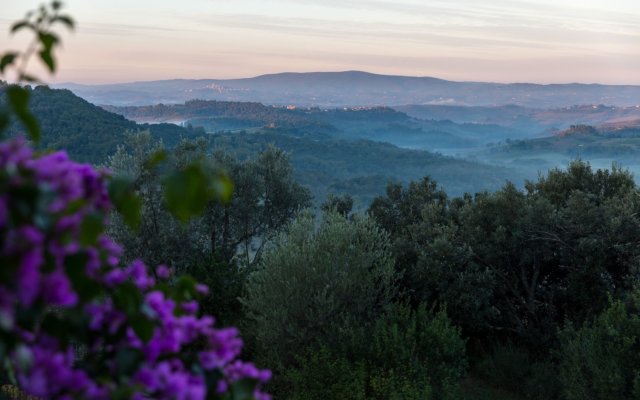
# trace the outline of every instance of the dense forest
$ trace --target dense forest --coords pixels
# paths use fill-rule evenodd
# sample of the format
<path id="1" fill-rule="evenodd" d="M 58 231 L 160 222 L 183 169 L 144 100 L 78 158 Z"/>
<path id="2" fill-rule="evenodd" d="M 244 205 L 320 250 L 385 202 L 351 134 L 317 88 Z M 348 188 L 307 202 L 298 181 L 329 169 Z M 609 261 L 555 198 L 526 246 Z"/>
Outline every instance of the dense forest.
<path id="1" fill-rule="evenodd" d="M 144 160 L 155 149 L 151 135 L 133 135 L 135 154 L 121 150 L 111 158 L 111 169 L 140 178 L 144 211 L 141 230 L 135 235 L 115 219 L 109 229 L 126 250 L 150 263 L 168 262 L 208 283 L 214 289 L 207 303 L 224 321 L 241 326 L 251 357 L 273 369 L 275 376 L 270 388 L 278 398 L 305 399 L 343 398 L 464 399 L 638 399 L 640 364 L 638 281 L 640 195 L 632 176 L 623 170 L 594 170 L 585 162 L 575 161 L 565 170 L 554 169 L 520 189 L 510 183 L 495 191 L 450 197 L 429 176 L 407 184 L 393 183 L 362 212 L 353 212 L 350 195 L 330 196 L 319 210 L 305 209 L 311 204 L 308 190 L 296 184 L 289 157 L 272 147 L 245 161 L 235 161 L 220 151 L 209 153 L 205 141 L 181 142 L 171 155 L 174 164 L 204 156 L 213 170 L 225 168 L 236 185 L 233 203 L 225 207 L 211 202 L 203 216 L 183 225 L 166 213 Z"/>

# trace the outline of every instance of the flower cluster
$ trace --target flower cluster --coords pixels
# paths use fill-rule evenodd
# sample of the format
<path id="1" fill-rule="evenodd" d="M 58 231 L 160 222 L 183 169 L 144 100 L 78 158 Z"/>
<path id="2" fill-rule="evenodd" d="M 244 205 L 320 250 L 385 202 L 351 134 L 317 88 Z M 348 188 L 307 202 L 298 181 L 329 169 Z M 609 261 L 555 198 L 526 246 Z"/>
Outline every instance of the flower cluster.
<path id="1" fill-rule="evenodd" d="M 36 157 L 22 139 L 0 143 L 0 304 L 0 345 L 5 348 L 11 374 L 19 387 L 29 394 L 44 398 L 126 398 L 189 399 L 254 397 L 258 399 L 269 399 L 259 388 L 270 379 L 270 373 L 238 359 L 243 344 L 235 328 L 218 329 L 211 316 L 198 316 L 197 297 L 208 289 L 187 277 L 172 277 L 169 267 L 160 266 L 152 273 L 140 260 L 123 267 L 120 262 L 121 248 L 103 234 L 105 219 L 111 207 L 107 187 L 107 176 L 89 166 L 72 162 L 63 151 Z"/>

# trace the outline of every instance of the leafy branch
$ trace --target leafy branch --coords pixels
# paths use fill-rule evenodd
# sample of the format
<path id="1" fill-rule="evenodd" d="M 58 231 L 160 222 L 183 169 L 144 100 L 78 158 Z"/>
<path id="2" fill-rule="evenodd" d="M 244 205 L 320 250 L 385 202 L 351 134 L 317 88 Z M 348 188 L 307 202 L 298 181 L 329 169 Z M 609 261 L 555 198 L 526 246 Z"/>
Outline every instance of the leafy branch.
<path id="1" fill-rule="evenodd" d="M 0 75 L 5 76 L 9 69 L 15 70 L 17 85 L 11 85 L 5 89 L 9 110 L 0 109 L 0 133 L 4 131 L 10 123 L 12 114 L 22 123 L 29 138 L 35 142 L 40 141 L 41 131 L 39 123 L 28 107 L 30 92 L 19 84 L 24 83 L 41 83 L 40 79 L 28 72 L 29 62 L 36 54 L 49 73 L 55 73 L 57 66 L 54 50 L 61 45 L 60 37 L 52 30 L 61 24 L 71 31 L 75 26 L 74 20 L 69 16 L 61 13 L 62 5 L 60 1 L 54 0 L 49 4 L 40 6 L 36 11 L 27 13 L 25 18 L 14 23 L 10 29 L 10 33 L 14 34 L 21 31 L 30 31 L 34 36 L 24 52 L 13 51 L 5 52 L 0 58 Z"/>

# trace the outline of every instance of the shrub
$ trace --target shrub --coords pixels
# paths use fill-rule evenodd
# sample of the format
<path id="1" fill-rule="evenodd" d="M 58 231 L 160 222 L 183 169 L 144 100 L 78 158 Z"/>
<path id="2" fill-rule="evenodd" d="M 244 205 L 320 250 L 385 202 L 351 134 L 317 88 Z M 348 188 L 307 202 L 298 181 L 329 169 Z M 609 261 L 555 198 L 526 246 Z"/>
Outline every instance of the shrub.
<path id="1" fill-rule="evenodd" d="M 531 362 L 528 352 L 509 344 L 496 346 L 492 353 L 480 361 L 477 366 L 477 371 L 480 376 L 488 382 L 495 386 L 507 389 L 511 391 L 522 393 L 524 384 L 530 373 L 530 366 Z"/>
<path id="2" fill-rule="evenodd" d="M 578 329 L 570 325 L 561 332 L 562 348 L 560 369 L 564 398 L 568 400 L 631 399 L 640 399 L 640 318 L 637 311 L 630 311 L 621 301 L 615 301 L 602 313 L 591 322 Z"/>
<path id="3" fill-rule="evenodd" d="M 369 373 L 366 364 L 362 362 L 352 362 L 347 358 L 325 347 L 315 350 L 309 350 L 306 355 L 297 357 L 298 367 L 289 368 L 284 374 L 283 379 L 284 392 L 288 393 L 282 397 L 293 400 L 322 400 L 330 398 L 349 400 L 362 400 L 366 399 L 367 382 Z"/>
<path id="4" fill-rule="evenodd" d="M 444 312 L 433 314 L 422 307 L 415 311 L 404 305 L 391 305 L 373 323 L 353 328 L 341 334 L 342 346 L 309 349 L 304 357 L 298 357 L 296 366 L 285 372 L 283 387 L 292 392 L 291 399 L 302 393 L 309 398 L 384 399 L 459 399 L 458 383 L 466 373 L 465 342 L 460 338 L 459 329 L 452 326 Z"/>
<path id="5" fill-rule="evenodd" d="M 125 267 L 119 263 L 120 248 L 103 234 L 107 214 L 111 208 L 105 174 L 94 170 L 91 166 L 72 162 L 63 151 L 37 157 L 21 139 L 0 143 L 0 314 L 0 346 L 8 374 L 15 377 L 15 384 L 29 394 L 45 398 L 120 398 L 199 399 L 221 397 L 244 398 L 253 396 L 265 398 L 256 383 L 268 381 L 270 373 L 238 360 L 242 342 L 235 328 L 215 328 L 213 316 L 197 316 L 198 304 L 195 298 L 207 288 L 188 277 L 170 278 L 170 269 L 159 265 L 152 277 L 143 262 L 135 261 Z"/>
<path id="6" fill-rule="evenodd" d="M 426 393 L 432 393 L 434 399 L 456 399 L 458 382 L 466 375 L 467 362 L 465 355 L 465 343 L 460 334 L 460 330 L 452 325 L 445 312 L 441 311 L 434 315 L 423 306 L 414 311 L 407 306 L 396 304 L 389 306 L 371 327 L 356 330 L 354 347 L 356 359 L 365 359 L 373 370 L 378 372 L 378 379 L 390 381 L 386 386 L 393 391 L 378 393 L 377 398 L 388 398 L 395 392 L 409 391 L 421 396 L 405 398 L 421 398 Z M 372 390 L 377 388 L 372 381 Z"/>

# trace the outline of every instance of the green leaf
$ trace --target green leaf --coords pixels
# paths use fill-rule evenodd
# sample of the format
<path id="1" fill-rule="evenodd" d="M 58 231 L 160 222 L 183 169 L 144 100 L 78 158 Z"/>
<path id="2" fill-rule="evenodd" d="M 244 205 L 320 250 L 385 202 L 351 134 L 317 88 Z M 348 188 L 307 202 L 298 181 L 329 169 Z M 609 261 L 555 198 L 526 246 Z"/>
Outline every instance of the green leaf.
<path id="1" fill-rule="evenodd" d="M 117 374 L 123 376 L 127 376 L 131 374 L 137 370 L 138 366 L 144 358 L 142 353 L 138 350 L 130 348 L 125 347 L 118 350 L 115 356 L 115 362 Z"/>
<path id="2" fill-rule="evenodd" d="M 83 301 L 87 301 L 99 296 L 103 290 L 100 284 L 86 275 L 86 264 L 88 260 L 86 254 L 75 254 L 65 258 L 65 272 L 69 279 L 74 290 Z"/>
<path id="3" fill-rule="evenodd" d="M 19 86 L 14 85 L 7 88 L 7 95 L 9 98 L 9 102 L 12 106 L 16 112 L 24 110 L 28 108 L 29 92 L 23 88 Z"/>
<path id="4" fill-rule="evenodd" d="M 10 65 L 14 62 L 18 55 L 18 53 L 14 52 L 9 52 L 4 54 L 0 60 L 0 73 L 4 73 L 5 68 Z"/>
<path id="5" fill-rule="evenodd" d="M 52 23 L 55 22 L 59 22 L 65 25 L 70 29 L 73 30 L 75 27 L 75 23 L 73 19 L 68 16 L 64 15 L 60 15 L 62 16 L 57 16 L 51 19 Z"/>
<path id="6" fill-rule="evenodd" d="M 53 46 L 59 42 L 59 40 L 57 36 L 52 33 L 48 32 L 40 32 L 38 35 L 40 42 L 44 48 L 46 50 L 50 51 L 53 47 Z"/>
<path id="7" fill-rule="evenodd" d="M 181 275 L 176 282 L 174 288 L 174 293 L 172 296 L 173 299 L 177 301 L 188 301 L 193 299 L 197 296 L 196 285 L 196 281 L 191 276 L 187 275 Z"/>
<path id="8" fill-rule="evenodd" d="M 141 220 L 141 214 L 142 202 L 139 196 L 136 195 L 133 189 L 132 183 L 127 179 L 120 177 L 115 177 L 110 180 L 108 189 L 109 195 L 116 209 L 123 218 L 124 222 L 132 229 L 137 230 Z"/>
<path id="9" fill-rule="evenodd" d="M 215 179 L 214 177 L 213 186 L 215 196 L 220 202 L 224 204 L 228 204 L 231 200 L 233 193 L 234 186 L 232 181 L 230 177 L 226 174 L 220 173 Z"/>
<path id="10" fill-rule="evenodd" d="M 62 348 L 66 348 L 68 345 L 70 340 L 70 336 L 69 327 L 67 323 L 54 313 L 48 313 L 44 318 L 41 324 L 41 330 L 48 335 L 53 337 L 57 339 Z"/>
<path id="11" fill-rule="evenodd" d="M 3 110 L 0 110 L 0 140 L 2 137 L 2 133 L 9 125 L 10 119 L 8 113 Z"/>
<path id="12" fill-rule="evenodd" d="M 40 58 L 47 67 L 49 71 L 51 73 L 55 72 L 56 66 L 55 60 L 51 54 L 51 50 L 49 49 L 45 49 L 39 52 L 39 54 Z"/>
<path id="13" fill-rule="evenodd" d="M 62 7 L 62 3 L 60 1 L 54 0 L 53 2 L 52 0 L 51 6 L 53 10 L 58 10 Z"/>
<path id="14" fill-rule="evenodd" d="M 137 287 L 131 282 L 125 282 L 117 287 L 114 291 L 112 298 L 117 308 L 128 316 L 132 321 L 140 316 L 141 307 L 143 299 L 142 300 L 142 295 Z"/>
<path id="15" fill-rule="evenodd" d="M 253 394 L 257 384 L 257 380 L 248 378 L 246 378 L 235 382 L 230 386 L 229 391 L 232 400 L 253 400 L 254 398 Z"/>
<path id="16" fill-rule="evenodd" d="M 211 197 L 211 191 L 209 190 L 207 177 L 201 166 L 193 164 L 173 173 L 164 180 L 165 188 L 165 198 L 167 206 L 170 212 L 185 224 L 192 217 L 202 213 Z"/>
<path id="17" fill-rule="evenodd" d="M 23 187 L 17 188 L 11 191 L 12 201 L 10 207 L 10 216 L 13 223 L 17 225 L 19 224 L 32 223 L 34 215 L 37 215 L 37 205 L 41 195 L 41 192 L 35 184 L 25 185 Z"/>
<path id="18" fill-rule="evenodd" d="M 15 114 L 27 130 L 28 135 L 34 142 L 38 142 L 40 139 L 40 127 L 38 122 L 34 115 L 30 111 L 28 107 L 30 93 L 22 87 L 14 86 L 7 87 L 6 91 L 9 103 L 13 109 Z"/>
<path id="19" fill-rule="evenodd" d="M 21 328 L 32 329 L 36 324 L 38 322 L 43 311 L 42 305 L 38 304 L 27 307 L 18 304 L 15 314 L 15 319 L 18 324 Z"/>
<path id="20" fill-rule="evenodd" d="M 138 316 L 130 321 L 130 325 L 140 340 L 146 343 L 152 338 L 154 333 L 155 323 L 151 320 L 146 317 L 142 316 Z"/>
<path id="21" fill-rule="evenodd" d="M 152 170 L 155 168 L 162 162 L 167 158 L 168 154 L 165 150 L 159 150 L 151 154 L 144 162 L 145 169 Z"/>
<path id="22" fill-rule="evenodd" d="M 12 34 L 22 29 L 27 28 L 34 30 L 35 28 L 33 24 L 28 21 L 24 20 L 16 22 L 12 25 L 10 30 L 11 34 Z"/>
<path id="23" fill-rule="evenodd" d="M 101 214 L 94 213 L 86 216 L 83 220 L 80 227 L 80 234 L 79 240 L 82 245 L 87 246 L 95 244 L 99 236 L 103 233 L 104 229 L 104 225 L 103 220 Z"/>

